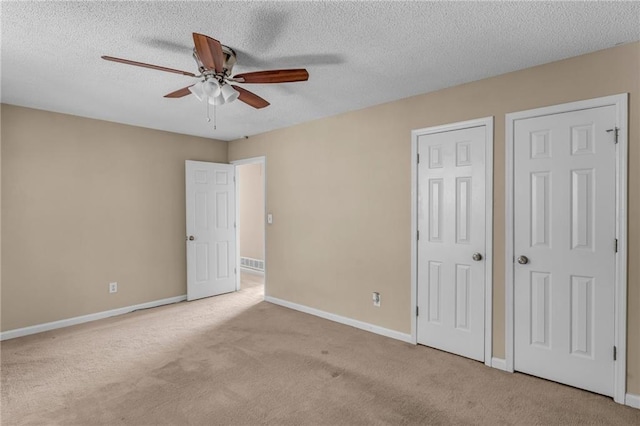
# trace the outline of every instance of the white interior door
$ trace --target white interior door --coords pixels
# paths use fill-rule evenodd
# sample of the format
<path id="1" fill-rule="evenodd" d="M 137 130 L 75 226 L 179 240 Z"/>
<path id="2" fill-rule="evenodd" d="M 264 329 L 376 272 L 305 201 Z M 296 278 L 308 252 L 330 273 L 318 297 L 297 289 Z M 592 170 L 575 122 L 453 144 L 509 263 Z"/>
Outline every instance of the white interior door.
<path id="1" fill-rule="evenodd" d="M 418 208 L 417 217 L 419 237 L 417 245 L 418 266 L 417 279 L 417 302 L 419 313 L 417 320 L 417 342 L 480 361 L 484 361 L 485 317 L 485 262 L 486 252 L 485 205 L 486 199 L 485 164 L 486 126 L 468 128 L 418 136 L 418 150 L 420 161 L 418 165 Z"/>
<path id="2" fill-rule="evenodd" d="M 192 300 L 234 291 L 236 290 L 236 275 L 235 186 L 234 182 L 235 170 L 234 165 L 192 161 L 186 161 L 186 212 L 187 252 L 187 299 Z"/>
<path id="3" fill-rule="evenodd" d="M 520 371 L 606 395 L 614 394 L 614 348 L 616 165 L 614 134 L 606 131 L 616 127 L 616 106 L 607 106 L 517 120 L 514 124 L 514 344 L 514 369 Z"/>

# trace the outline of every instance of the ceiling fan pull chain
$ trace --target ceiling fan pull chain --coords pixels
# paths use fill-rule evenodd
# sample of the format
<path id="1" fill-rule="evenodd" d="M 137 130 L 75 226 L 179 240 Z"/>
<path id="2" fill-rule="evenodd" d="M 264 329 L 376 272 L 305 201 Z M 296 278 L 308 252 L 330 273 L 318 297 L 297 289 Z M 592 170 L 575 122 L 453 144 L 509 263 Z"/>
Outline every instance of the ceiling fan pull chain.
<path id="1" fill-rule="evenodd" d="M 213 107 L 214 121 L 214 130 L 217 130 L 217 126 L 216 111 L 216 107 L 215 103 Z"/>
<path id="2" fill-rule="evenodd" d="M 206 116 L 207 122 L 209 122 L 211 121 L 210 116 L 210 109 L 208 99 L 206 99 Z"/>

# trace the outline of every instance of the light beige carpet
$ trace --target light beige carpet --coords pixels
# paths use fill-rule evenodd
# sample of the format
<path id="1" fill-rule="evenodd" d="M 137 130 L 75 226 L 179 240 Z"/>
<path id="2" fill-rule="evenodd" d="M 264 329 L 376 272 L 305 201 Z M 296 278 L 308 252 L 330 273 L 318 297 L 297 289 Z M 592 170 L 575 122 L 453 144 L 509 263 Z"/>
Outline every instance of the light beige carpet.
<path id="1" fill-rule="evenodd" d="M 286 425 L 465 424 L 640 424 L 640 411 L 619 405 L 608 398 L 520 374 L 510 374 L 486 367 L 480 363 L 421 346 L 414 346 L 260 301 L 263 287 L 247 285 L 238 293 L 147 310 L 105 320 L 2 342 L 2 425 L 244 425 L 263 424 Z"/>

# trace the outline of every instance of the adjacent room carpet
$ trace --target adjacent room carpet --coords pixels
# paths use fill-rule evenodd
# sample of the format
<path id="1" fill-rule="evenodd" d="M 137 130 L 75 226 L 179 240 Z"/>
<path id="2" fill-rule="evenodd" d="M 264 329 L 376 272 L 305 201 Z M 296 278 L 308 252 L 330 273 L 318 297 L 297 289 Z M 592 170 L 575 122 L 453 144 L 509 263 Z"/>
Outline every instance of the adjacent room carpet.
<path id="1" fill-rule="evenodd" d="M 263 302 L 262 285 L 247 285 L 239 292 L 207 299 L 146 310 L 104 320 L 1 342 L 2 425 L 315 425 L 440 424 L 640 424 L 640 411 L 616 404 L 612 399 L 525 375 L 504 373 L 470 360 L 425 347 L 415 346 Z"/>

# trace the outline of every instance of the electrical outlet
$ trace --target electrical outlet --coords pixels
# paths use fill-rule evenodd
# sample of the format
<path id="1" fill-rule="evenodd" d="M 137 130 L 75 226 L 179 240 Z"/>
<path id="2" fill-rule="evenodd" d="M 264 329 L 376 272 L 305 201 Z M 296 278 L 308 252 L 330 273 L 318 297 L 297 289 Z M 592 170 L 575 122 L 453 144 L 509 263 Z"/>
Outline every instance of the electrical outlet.
<path id="1" fill-rule="evenodd" d="M 380 305 L 381 297 L 379 292 L 373 292 L 372 298 L 373 300 L 373 305 L 376 307 L 380 307 Z"/>
<path id="2" fill-rule="evenodd" d="M 113 282 L 109 283 L 109 293 L 115 293 L 117 292 L 117 288 L 118 284 L 117 282 Z"/>

